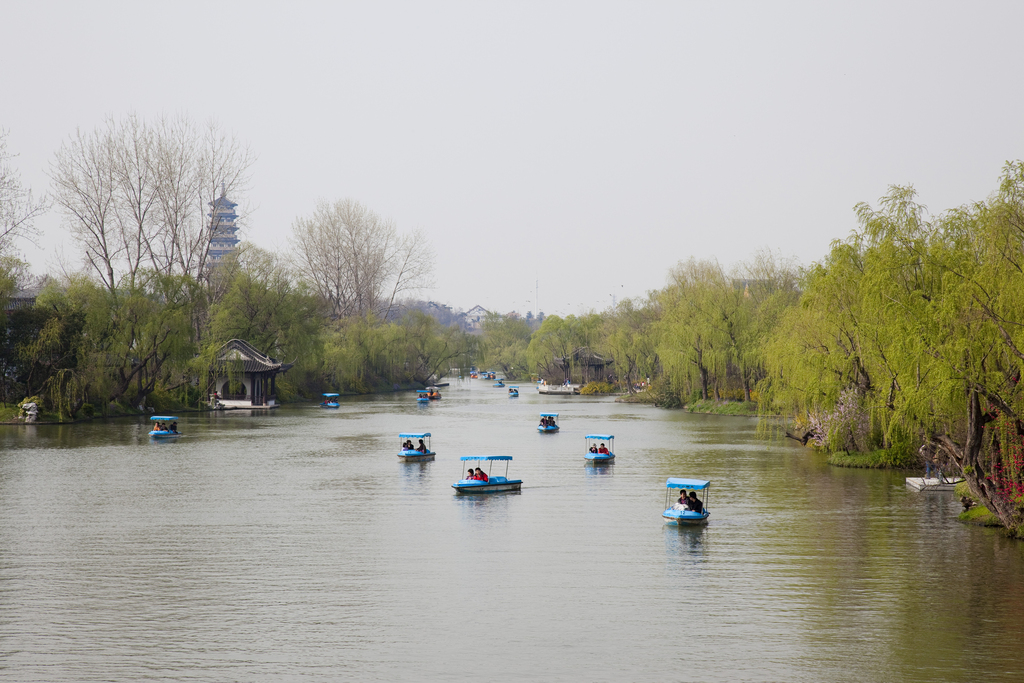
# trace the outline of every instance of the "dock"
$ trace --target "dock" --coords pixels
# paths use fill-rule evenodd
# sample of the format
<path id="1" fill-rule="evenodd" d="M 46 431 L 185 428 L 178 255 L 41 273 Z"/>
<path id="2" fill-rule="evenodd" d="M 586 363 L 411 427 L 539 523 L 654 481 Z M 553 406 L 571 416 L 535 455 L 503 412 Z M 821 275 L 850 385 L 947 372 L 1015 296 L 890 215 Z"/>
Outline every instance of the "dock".
<path id="1" fill-rule="evenodd" d="M 912 490 L 921 491 L 952 491 L 957 483 L 964 481 L 963 478 L 957 478 L 953 480 L 949 480 L 945 478 L 938 478 L 908 477 L 906 480 L 906 486 Z"/>
<path id="2" fill-rule="evenodd" d="M 538 385 L 538 391 L 541 394 L 556 395 L 578 395 L 580 392 L 580 385 L 574 384 L 569 385 Z"/>

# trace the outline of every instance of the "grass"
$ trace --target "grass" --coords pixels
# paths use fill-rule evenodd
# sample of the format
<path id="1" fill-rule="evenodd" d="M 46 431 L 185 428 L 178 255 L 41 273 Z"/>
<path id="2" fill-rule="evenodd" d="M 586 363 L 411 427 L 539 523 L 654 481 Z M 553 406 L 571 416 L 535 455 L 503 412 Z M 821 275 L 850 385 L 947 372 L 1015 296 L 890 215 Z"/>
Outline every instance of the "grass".
<path id="1" fill-rule="evenodd" d="M 686 411 L 693 413 L 745 416 L 758 416 L 758 404 L 754 402 L 734 401 L 717 401 L 710 399 L 693 402 L 685 406 Z"/>
<path id="2" fill-rule="evenodd" d="M 918 467 L 917 459 L 913 453 L 903 453 L 884 449 L 861 453 L 851 453 L 843 452 L 833 453 L 828 456 L 827 461 L 830 465 L 840 467 L 886 469 L 913 469 Z"/>
<path id="3" fill-rule="evenodd" d="M 992 513 L 985 507 L 981 505 L 977 505 L 959 514 L 958 519 L 959 521 L 973 525 L 991 527 L 1003 527 L 1003 525 L 997 516 Z"/>

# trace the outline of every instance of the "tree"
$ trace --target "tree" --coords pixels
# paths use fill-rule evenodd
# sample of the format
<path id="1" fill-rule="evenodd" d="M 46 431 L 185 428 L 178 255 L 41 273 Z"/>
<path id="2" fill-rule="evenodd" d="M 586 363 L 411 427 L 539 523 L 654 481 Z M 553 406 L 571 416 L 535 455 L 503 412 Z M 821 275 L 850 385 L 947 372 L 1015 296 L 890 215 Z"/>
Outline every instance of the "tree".
<path id="1" fill-rule="evenodd" d="M 483 356 L 481 363 L 494 367 L 499 367 L 506 378 L 514 380 L 529 374 L 529 366 L 527 351 L 531 335 L 529 324 L 520 318 L 506 316 L 492 312 L 488 312 L 482 324 L 483 336 Z"/>
<path id="2" fill-rule="evenodd" d="M 330 203 L 321 200 L 310 217 L 297 219 L 293 227 L 293 253 L 296 269 L 307 284 L 328 304 L 334 318 L 374 316 L 383 321 L 390 319 L 399 295 L 428 286 L 433 254 L 421 233 L 401 236 L 392 221 L 384 219 L 358 202 L 346 199 Z"/>
<path id="3" fill-rule="evenodd" d="M 242 192 L 245 187 L 254 156 L 234 138 L 227 137 L 211 122 L 202 133 L 188 118 L 161 119 L 152 125 L 132 114 L 119 121 L 109 117 L 102 128 L 89 132 L 79 131 L 60 147 L 50 168 L 56 202 L 64 216 L 64 223 L 80 246 L 85 263 L 109 291 L 122 287 L 134 288 L 139 271 L 145 268 L 165 274 L 186 275 L 198 281 L 209 275 L 207 259 L 219 216 L 209 209 L 225 192 Z"/>
<path id="4" fill-rule="evenodd" d="M 34 235 L 34 220 L 48 208 L 48 201 L 45 196 L 37 200 L 33 200 L 31 190 L 22 186 L 20 175 L 12 165 L 12 159 L 16 156 L 7 151 L 7 131 L 0 129 L 0 256 L 7 255 L 13 250 L 15 242 L 18 238 L 32 239 Z"/>

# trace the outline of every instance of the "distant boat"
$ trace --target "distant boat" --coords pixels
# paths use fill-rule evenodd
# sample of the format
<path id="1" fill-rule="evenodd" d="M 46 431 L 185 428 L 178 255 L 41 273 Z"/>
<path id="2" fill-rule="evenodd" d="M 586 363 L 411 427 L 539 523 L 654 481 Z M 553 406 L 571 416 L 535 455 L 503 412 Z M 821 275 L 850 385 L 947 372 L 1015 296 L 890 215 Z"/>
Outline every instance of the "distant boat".
<path id="1" fill-rule="evenodd" d="M 402 446 L 398 456 L 401 461 L 408 462 L 431 461 L 435 459 L 436 453 L 430 449 L 430 433 L 425 432 L 423 433 L 400 433 L 399 436 L 402 441 Z M 421 440 L 426 439 L 425 445 L 426 451 L 417 450 L 415 443 L 413 449 L 409 449 L 405 448 L 406 441 L 413 439 Z"/>
<path id="2" fill-rule="evenodd" d="M 463 462 L 472 461 L 483 461 L 488 462 L 488 467 L 490 471 L 494 461 L 503 461 L 507 464 L 505 476 L 491 476 L 489 471 L 487 474 L 487 480 L 463 479 L 451 485 L 459 493 L 465 493 L 478 494 L 521 490 L 522 480 L 512 480 L 507 478 L 509 464 L 513 456 L 490 456 L 461 456 L 459 460 Z"/>
<path id="3" fill-rule="evenodd" d="M 542 412 L 540 414 L 543 423 L 545 418 L 547 418 L 546 424 L 538 424 L 537 430 L 543 433 L 552 433 L 558 431 L 559 427 L 556 422 L 559 413 L 550 413 Z"/>
<path id="4" fill-rule="evenodd" d="M 417 390 L 417 401 L 421 403 L 428 403 L 430 400 L 427 390 Z"/>
<path id="5" fill-rule="evenodd" d="M 614 448 L 614 436 L 609 434 L 605 435 L 599 434 L 590 434 L 585 436 L 587 449 L 585 456 L 586 459 L 595 463 L 600 463 L 612 461 L 615 457 Z M 609 442 L 606 447 L 604 442 Z"/>
<path id="6" fill-rule="evenodd" d="M 172 430 L 170 425 L 179 419 L 174 416 L 151 416 L 150 420 L 156 423 L 153 428 L 149 433 L 150 437 L 156 439 L 168 439 L 181 437 L 181 433 L 177 432 L 176 427 Z"/>
<path id="7" fill-rule="evenodd" d="M 710 481 L 681 478 L 668 478 L 666 484 L 666 508 L 662 516 L 669 524 L 686 525 L 702 524 L 706 521 L 710 513 L 706 505 L 708 501 Z M 700 512 L 684 509 L 679 504 L 669 505 L 669 498 L 673 491 L 681 491 L 684 496 L 687 489 L 701 492 L 698 498 L 700 502 Z"/>
<path id="8" fill-rule="evenodd" d="M 429 400 L 440 400 L 442 397 L 437 387 L 435 386 L 427 387 L 427 396 Z"/>
<path id="9" fill-rule="evenodd" d="M 322 394 L 324 398 L 319 407 L 326 408 L 330 408 L 335 409 L 339 408 L 339 404 L 336 397 L 340 397 L 338 393 L 325 393 Z"/>
<path id="10" fill-rule="evenodd" d="M 499 380 L 494 383 L 493 387 L 497 388 L 501 388 L 505 387 L 504 381 L 499 379 Z"/>
<path id="11" fill-rule="evenodd" d="M 519 387 L 510 385 L 508 395 L 509 398 L 519 398 Z"/>

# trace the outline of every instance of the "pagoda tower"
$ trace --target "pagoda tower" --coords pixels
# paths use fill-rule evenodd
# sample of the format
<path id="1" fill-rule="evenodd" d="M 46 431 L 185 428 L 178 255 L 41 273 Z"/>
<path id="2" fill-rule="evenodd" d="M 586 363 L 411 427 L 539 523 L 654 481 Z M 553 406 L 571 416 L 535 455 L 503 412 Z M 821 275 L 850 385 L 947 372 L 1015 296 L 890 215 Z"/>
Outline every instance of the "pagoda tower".
<path id="1" fill-rule="evenodd" d="M 234 252 L 237 245 L 240 241 L 236 235 L 238 228 L 236 224 L 238 216 L 234 208 L 238 205 L 227 198 L 224 183 L 222 183 L 221 196 L 214 201 L 209 203 L 210 211 L 207 215 L 210 220 L 209 224 L 211 241 L 207 262 L 208 267 L 216 266 L 227 255 Z"/>

